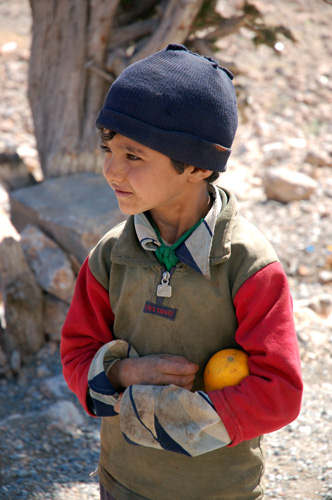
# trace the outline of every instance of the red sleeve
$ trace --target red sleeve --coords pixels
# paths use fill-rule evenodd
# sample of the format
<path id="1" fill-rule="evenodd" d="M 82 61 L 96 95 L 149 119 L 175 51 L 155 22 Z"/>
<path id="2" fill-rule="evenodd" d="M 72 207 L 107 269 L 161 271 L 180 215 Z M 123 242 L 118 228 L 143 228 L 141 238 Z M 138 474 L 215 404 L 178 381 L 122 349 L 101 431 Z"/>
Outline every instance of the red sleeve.
<path id="1" fill-rule="evenodd" d="M 208 393 L 231 438 L 231 447 L 241 442 L 278 429 L 286 425 L 297 417 L 300 409 L 302 393 L 301 371 L 299 353 L 293 319 L 292 303 L 286 276 L 280 264 L 276 262 L 263 268 L 247 280 L 238 291 L 234 300 L 238 325 L 235 337 L 236 341 L 248 354 L 249 368 L 250 375 L 237 385 Z"/>
<path id="2" fill-rule="evenodd" d="M 90 271 L 87 258 L 83 264 L 77 279 L 73 299 L 62 330 L 61 345 L 61 355 L 64 377 L 69 387 L 77 396 L 85 410 L 93 416 L 87 405 L 88 375 L 90 364 L 95 354 L 101 346 L 113 339 L 112 328 L 114 317 L 110 304 L 108 292 L 95 278 Z"/>

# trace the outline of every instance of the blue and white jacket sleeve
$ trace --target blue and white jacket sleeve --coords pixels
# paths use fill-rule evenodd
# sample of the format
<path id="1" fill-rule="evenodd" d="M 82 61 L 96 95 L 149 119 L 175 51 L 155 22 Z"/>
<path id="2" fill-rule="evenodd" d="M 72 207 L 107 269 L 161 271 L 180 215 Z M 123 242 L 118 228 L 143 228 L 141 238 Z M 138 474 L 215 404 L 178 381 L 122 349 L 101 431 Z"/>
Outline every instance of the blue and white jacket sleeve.
<path id="1" fill-rule="evenodd" d="M 132 444 L 181 453 L 190 456 L 197 456 L 220 448 L 230 443 L 230 438 L 224 425 L 207 395 L 202 390 L 194 393 L 174 385 L 161 386 L 153 385 L 134 385 L 129 387 L 124 391 L 120 406 L 120 428 L 126 440 Z M 128 357 L 138 357 L 137 353 L 127 342 L 120 340 L 115 340 L 103 346 L 96 354 L 91 364 L 89 372 L 89 391 L 94 411 L 97 416 L 112 416 L 117 414 L 113 408 L 120 395 L 113 388 L 106 374 L 116 361 Z"/>
<path id="2" fill-rule="evenodd" d="M 138 357 L 137 351 L 124 340 L 114 340 L 102 346 L 96 353 L 91 363 L 88 374 L 88 380 L 90 408 L 96 416 L 104 417 L 117 415 L 113 408 L 120 395 L 113 387 L 107 376 L 107 374 L 114 364 L 121 359 Z"/>
<path id="3" fill-rule="evenodd" d="M 126 439 L 133 444 L 181 453 L 190 456 L 197 456 L 220 448 L 230 443 L 230 439 L 225 427 L 206 394 L 200 391 L 194 393 L 174 385 L 161 386 L 151 385 L 133 385 L 126 389 L 121 400 L 120 413 L 120 428 Z"/>

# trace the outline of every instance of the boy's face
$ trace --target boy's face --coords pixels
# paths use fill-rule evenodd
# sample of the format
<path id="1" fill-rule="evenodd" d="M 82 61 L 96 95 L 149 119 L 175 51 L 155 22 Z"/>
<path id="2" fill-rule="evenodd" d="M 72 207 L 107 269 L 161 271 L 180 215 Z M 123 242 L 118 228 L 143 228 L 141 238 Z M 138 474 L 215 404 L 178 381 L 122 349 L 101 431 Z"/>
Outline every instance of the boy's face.
<path id="1" fill-rule="evenodd" d="M 150 210 L 152 214 L 154 210 L 168 211 L 189 202 L 193 184 L 188 179 L 190 167 L 180 174 L 176 171 L 168 157 L 127 137 L 117 134 L 110 140 L 105 142 L 103 148 L 106 154 L 103 172 L 108 183 L 115 193 L 121 211 L 126 214 L 134 214 Z"/>

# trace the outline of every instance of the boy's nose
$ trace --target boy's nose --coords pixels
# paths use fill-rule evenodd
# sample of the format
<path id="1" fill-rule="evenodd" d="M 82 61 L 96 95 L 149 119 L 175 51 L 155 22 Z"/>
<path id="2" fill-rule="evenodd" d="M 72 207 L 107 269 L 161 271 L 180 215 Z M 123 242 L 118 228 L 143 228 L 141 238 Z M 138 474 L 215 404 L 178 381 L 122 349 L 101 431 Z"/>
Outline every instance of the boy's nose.
<path id="1" fill-rule="evenodd" d="M 118 182 L 122 180 L 125 176 L 125 169 L 121 166 L 120 162 L 116 161 L 113 156 L 112 156 L 105 158 L 105 159 L 103 172 L 105 177 L 108 182 Z"/>

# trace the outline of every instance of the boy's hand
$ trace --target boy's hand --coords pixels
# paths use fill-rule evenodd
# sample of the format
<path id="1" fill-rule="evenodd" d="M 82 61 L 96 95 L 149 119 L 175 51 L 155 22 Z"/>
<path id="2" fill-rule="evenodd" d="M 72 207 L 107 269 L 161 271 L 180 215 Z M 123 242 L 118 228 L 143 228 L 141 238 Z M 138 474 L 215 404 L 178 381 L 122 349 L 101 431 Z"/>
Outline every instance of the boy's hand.
<path id="1" fill-rule="evenodd" d="M 108 378 L 115 389 L 125 388 L 134 384 L 163 385 L 173 384 L 184 388 L 190 390 L 193 384 L 195 376 L 200 366 L 187 360 L 185 357 L 165 354 L 159 355 L 150 355 L 137 358 L 129 358 L 120 360 L 114 364 L 108 373 Z"/>
<path id="2" fill-rule="evenodd" d="M 113 407 L 114 411 L 118 413 L 119 415 L 120 411 L 121 400 L 123 396 L 123 392 L 122 394 L 120 394 L 118 399 L 116 403 L 115 403 Z"/>

